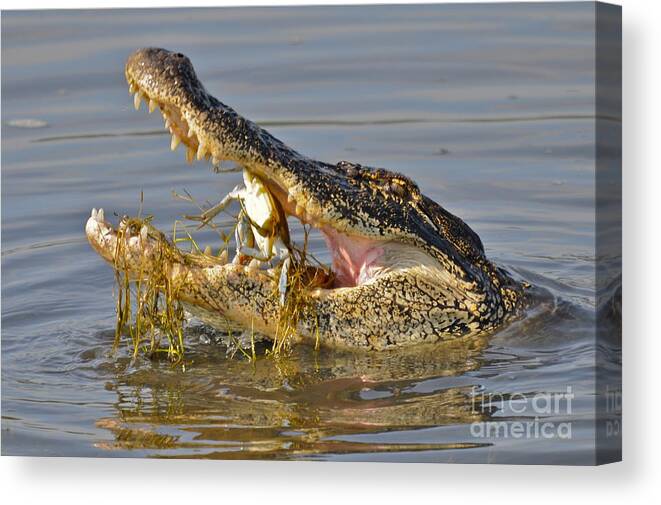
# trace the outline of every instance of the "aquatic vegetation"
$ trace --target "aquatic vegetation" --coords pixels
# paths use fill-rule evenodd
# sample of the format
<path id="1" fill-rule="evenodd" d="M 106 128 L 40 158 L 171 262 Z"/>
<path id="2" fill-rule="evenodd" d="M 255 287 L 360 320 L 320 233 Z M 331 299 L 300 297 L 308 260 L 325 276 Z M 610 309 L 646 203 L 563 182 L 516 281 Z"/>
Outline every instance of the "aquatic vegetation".
<path id="1" fill-rule="evenodd" d="M 280 264 L 277 279 L 281 280 L 286 277 L 287 281 L 287 288 L 284 293 L 281 285 L 272 295 L 278 296 L 281 304 L 280 314 L 271 352 L 277 355 L 287 350 L 297 331 L 297 325 L 301 315 L 308 307 L 307 291 L 314 287 L 324 287 L 330 285 L 333 280 L 331 270 L 308 253 L 308 244 L 309 230 L 304 227 L 304 242 L 302 248 L 291 246 L 290 261 L 284 261 Z M 317 330 L 317 337 L 314 348 L 319 349 L 319 338 Z M 288 271 L 283 274 L 282 269 L 288 268 Z"/>
<path id="2" fill-rule="evenodd" d="M 114 349 L 120 345 L 123 337 L 128 339 L 135 359 L 141 352 L 152 358 L 163 356 L 175 363 L 182 362 L 185 352 L 185 325 L 187 321 L 185 309 L 179 298 L 179 286 L 171 280 L 170 270 L 173 264 L 227 264 L 229 258 L 230 238 L 233 233 L 236 238 L 236 253 L 233 263 L 249 264 L 249 268 L 262 268 L 272 279 L 273 287 L 272 295 L 278 302 L 280 309 L 277 330 L 267 355 L 276 356 L 289 352 L 296 333 L 299 318 L 306 309 L 308 288 L 327 286 L 332 280 L 331 271 L 308 253 L 308 228 L 304 229 L 303 246 L 294 245 L 290 240 L 286 219 L 279 223 L 287 252 L 284 258 L 266 257 L 259 259 L 244 254 L 246 247 L 244 236 L 237 233 L 237 228 L 248 220 L 249 225 L 255 226 L 245 208 L 252 202 L 241 202 L 241 211 L 233 219 L 232 229 L 226 230 L 207 215 L 188 192 L 177 197 L 195 204 L 202 214 L 187 217 L 188 223 L 176 220 L 169 238 L 152 225 L 153 216 L 123 216 L 118 227 L 114 265 L 116 284 L 116 323 Z M 227 327 L 227 339 L 234 346 L 233 357 L 238 350 L 246 358 L 252 361 L 256 359 L 254 330 L 248 330 L 251 344 L 249 353 L 241 345 L 229 321 Z M 214 255 L 211 246 L 201 247 L 193 235 L 206 227 L 215 230 L 221 240 L 221 246 Z M 153 248 L 148 255 L 142 255 L 137 276 L 126 260 L 129 245 Z M 190 244 L 190 251 L 180 249 L 181 244 Z"/>
<path id="3" fill-rule="evenodd" d="M 116 296 L 116 312 L 117 316 L 114 347 L 119 345 L 123 334 L 130 336 L 134 359 L 142 349 L 149 357 L 165 353 L 169 359 L 176 362 L 182 359 L 184 352 L 183 328 L 184 324 L 184 310 L 177 298 L 176 288 L 173 284 L 167 272 L 167 266 L 180 252 L 163 235 L 150 224 L 152 217 L 124 217 L 118 228 L 118 234 L 116 258 L 123 258 L 129 238 L 138 235 L 142 237 L 151 236 L 159 238 L 155 242 L 157 249 L 148 268 L 142 268 L 136 279 L 131 277 L 126 263 L 115 262 Z M 169 343 L 166 348 L 160 347 L 163 335 Z"/>

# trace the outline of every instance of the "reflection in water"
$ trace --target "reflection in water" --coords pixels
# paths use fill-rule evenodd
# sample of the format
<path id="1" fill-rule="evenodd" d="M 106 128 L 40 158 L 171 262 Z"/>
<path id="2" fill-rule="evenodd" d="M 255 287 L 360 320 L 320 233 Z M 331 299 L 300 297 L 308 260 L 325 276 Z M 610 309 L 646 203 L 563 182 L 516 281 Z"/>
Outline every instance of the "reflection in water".
<path id="1" fill-rule="evenodd" d="M 191 350 L 190 358 L 195 363 L 184 372 L 173 368 L 163 374 L 166 363 L 155 363 L 153 367 L 127 368 L 117 375 L 111 387 L 117 393 L 117 417 L 100 419 L 96 426 L 112 431 L 115 441 L 98 443 L 104 449 L 146 449 L 153 455 L 199 456 L 225 458 L 267 457 L 287 458 L 329 453 L 366 453 L 470 448 L 485 445 L 472 440 L 437 443 L 389 443 L 376 438 L 372 441 L 354 441 L 343 436 L 378 434 L 384 431 L 412 430 L 485 420 L 487 413 L 475 411 L 472 401 L 473 385 L 468 381 L 458 381 L 452 379 L 480 366 L 486 338 L 471 338 L 450 343 L 395 352 L 367 353 L 316 351 L 308 346 L 297 346 L 289 357 L 275 358 L 260 357 L 254 365 L 243 359 L 224 359 L 222 349 L 199 345 Z"/>
<path id="2" fill-rule="evenodd" d="M 533 410 L 506 412 L 503 404 L 486 402 L 484 398 L 534 397 L 541 394 L 561 393 L 567 389 L 581 393 L 575 382 L 559 383 L 548 390 L 537 379 L 545 368 L 563 376 L 563 359 L 569 359 L 571 373 L 578 377 L 591 370 L 595 350 L 585 337 L 592 312 L 552 296 L 547 289 L 534 289 L 538 302 L 528 315 L 493 336 L 465 338 L 456 341 L 376 353 L 318 350 L 306 345 L 296 346 L 288 357 L 266 357 L 264 343 L 258 349 L 258 359 L 254 364 L 239 356 L 228 359 L 225 346 L 208 337 L 210 329 L 192 325 L 187 331 L 189 360 L 185 369 L 162 361 L 141 360 L 132 363 L 128 357 L 109 356 L 105 350 L 88 354 L 96 367 L 112 367 L 115 371 L 105 388 L 115 392 L 114 415 L 97 420 L 97 427 L 112 435 L 111 440 L 96 441 L 96 447 L 105 450 L 129 450 L 154 457 L 253 458 L 276 458 L 281 459 L 350 454 L 405 453 L 486 448 L 499 441 L 471 436 L 471 423 L 530 420 L 539 419 L 540 413 Z M 559 346 L 565 338 L 572 344 L 561 355 L 547 344 L 552 340 Z M 428 430 L 445 428 L 456 430 L 450 435 L 429 435 Z M 548 418 L 557 423 L 569 421 L 558 412 L 550 412 Z M 584 396 L 574 404 L 578 412 L 585 411 Z M 615 348 L 606 359 L 616 362 L 619 354 Z M 500 347 L 502 341 L 520 348 Z M 580 440 L 583 435 L 579 427 L 574 430 Z"/>

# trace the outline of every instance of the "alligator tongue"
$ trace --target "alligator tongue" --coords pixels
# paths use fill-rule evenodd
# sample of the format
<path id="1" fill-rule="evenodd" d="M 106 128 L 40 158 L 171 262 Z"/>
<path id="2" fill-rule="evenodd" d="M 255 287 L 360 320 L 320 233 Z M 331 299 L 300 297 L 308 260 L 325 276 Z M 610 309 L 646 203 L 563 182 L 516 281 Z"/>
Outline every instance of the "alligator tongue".
<path id="1" fill-rule="evenodd" d="M 377 241 L 362 237 L 345 235 L 328 226 L 323 226 L 321 230 L 333 258 L 332 268 L 335 275 L 335 287 L 353 287 L 365 282 L 372 277 L 376 262 L 383 254 L 383 249 Z"/>

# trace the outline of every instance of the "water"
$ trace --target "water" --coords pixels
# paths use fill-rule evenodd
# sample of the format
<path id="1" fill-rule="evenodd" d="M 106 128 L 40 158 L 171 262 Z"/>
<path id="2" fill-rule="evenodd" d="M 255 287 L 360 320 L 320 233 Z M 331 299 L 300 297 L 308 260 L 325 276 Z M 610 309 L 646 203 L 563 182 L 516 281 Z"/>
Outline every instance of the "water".
<path id="1" fill-rule="evenodd" d="M 417 461 L 583 464 L 593 462 L 595 402 L 594 259 L 594 31 L 590 4 L 507 5 L 175 10 L 3 12 L 2 21 L 2 454 Z M 82 229 L 92 206 L 119 214 L 136 212 L 141 189 L 157 226 L 167 230 L 191 206 L 171 198 L 171 190 L 187 190 L 201 200 L 216 201 L 238 182 L 239 175 L 214 175 L 201 164 L 185 165 L 182 150 L 172 154 L 160 117 L 135 112 L 122 74 L 126 55 L 141 46 L 162 46 L 188 54 L 210 92 L 302 153 L 327 161 L 347 160 L 402 171 L 416 180 L 425 193 L 468 222 L 484 241 L 489 256 L 551 295 L 523 320 L 488 338 L 406 351 L 360 354 L 297 348 L 288 360 L 259 359 L 255 365 L 229 357 L 199 326 L 188 333 L 188 363 L 185 369 L 142 359 L 132 364 L 125 349 L 111 355 L 114 323 L 112 270 L 88 247 Z M 490 422 L 534 422 L 556 428 L 555 436 L 481 437 L 478 428 Z M 550 413 L 539 413 L 530 400 L 545 394 L 559 395 L 571 391 L 573 400 Z M 616 370 L 620 358 L 617 343 L 603 349 L 606 362 Z M 312 251 L 327 259 L 321 241 L 315 239 Z M 570 439 L 558 432 L 570 425 Z"/>

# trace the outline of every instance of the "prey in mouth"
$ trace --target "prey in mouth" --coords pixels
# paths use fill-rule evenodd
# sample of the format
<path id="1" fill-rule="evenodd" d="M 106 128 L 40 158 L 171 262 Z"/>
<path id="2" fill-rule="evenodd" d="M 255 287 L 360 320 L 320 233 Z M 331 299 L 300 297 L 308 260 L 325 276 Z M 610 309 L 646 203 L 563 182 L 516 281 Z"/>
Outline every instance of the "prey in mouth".
<path id="1" fill-rule="evenodd" d="M 297 320 L 296 339 L 333 347 L 383 349 L 449 339 L 491 331 L 521 312 L 524 298 L 522 286 L 486 258 L 480 238 L 467 224 L 424 195 L 415 183 L 402 174 L 343 161 L 335 164 L 313 160 L 298 153 L 208 93 L 197 76 L 189 59 L 180 53 L 150 47 L 132 53 L 124 71 L 137 110 L 144 102 L 150 113 L 159 110 L 172 137 L 170 147 L 184 149 L 187 162 L 206 161 L 222 171 L 221 165 L 226 159 L 243 168 L 245 182 L 199 218 L 207 221 L 233 201 L 238 201 L 243 213 L 242 235 L 238 236 L 235 258 L 208 258 L 181 253 L 168 259 L 167 271 L 182 302 L 207 323 L 218 326 L 227 321 L 274 337 L 282 306 L 273 283 L 279 283 L 283 296 L 283 280 L 268 274 L 275 263 L 281 267 L 291 261 L 293 247 L 286 222 L 289 215 L 322 232 L 333 261 L 303 285 L 306 302 Z M 104 211 L 93 211 L 85 228 L 92 247 L 115 267 L 120 264 L 135 275 L 143 275 L 165 238 L 149 229 L 119 234 L 105 218 Z M 118 249 L 117 239 L 126 242 Z"/>

